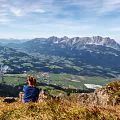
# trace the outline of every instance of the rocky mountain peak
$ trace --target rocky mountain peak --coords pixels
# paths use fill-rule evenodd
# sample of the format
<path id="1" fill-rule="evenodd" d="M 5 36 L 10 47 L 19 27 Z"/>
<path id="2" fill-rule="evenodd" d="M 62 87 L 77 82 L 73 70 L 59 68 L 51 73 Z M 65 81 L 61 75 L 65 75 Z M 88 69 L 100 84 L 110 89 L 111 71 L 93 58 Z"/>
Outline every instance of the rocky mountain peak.
<path id="1" fill-rule="evenodd" d="M 77 37 L 69 38 L 66 36 L 65 36 L 61 38 L 55 37 L 57 36 L 51 36 L 53 37 L 46 38 L 42 39 L 44 38 L 37 38 L 33 40 L 34 42 L 34 40 L 36 41 L 40 40 L 38 41 L 44 41 L 42 42 L 53 44 L 51 45 L 58 44 L 61 46 L 67 46 L 73 48 L 78 48 L 78 49 L 82 47 L 84 47 L 88 45 L 91 46 L 89 45 L 93 45 L 97 47 L 97 46 L 101 46 L 113 48 L 119 50 L 120 50 L 120 44 L 115 41 L 115 40 L 108 37 L 104 37 L 106 38 L 100 36 L 86 37 Z"/>
<path id="2" fill-rule="evenodd" d="M 70 39 L 66 36 L 65 36 L 60 39 L 62 39 L 66 40 L 64 39 L 68 40 L 66 39 Z"/>

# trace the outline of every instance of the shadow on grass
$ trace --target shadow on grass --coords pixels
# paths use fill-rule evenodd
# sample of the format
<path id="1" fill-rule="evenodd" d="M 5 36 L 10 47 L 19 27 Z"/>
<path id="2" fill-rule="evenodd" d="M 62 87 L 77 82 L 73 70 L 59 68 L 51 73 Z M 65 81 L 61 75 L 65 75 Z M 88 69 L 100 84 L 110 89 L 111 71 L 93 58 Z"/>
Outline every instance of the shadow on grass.
<path id="1" fill-rule="evenodd" d="M 0 96 L 3 97 L 8 97 L 12 96 L 13 97 L 17 97 L 19 93 L 19 89 L 18 88 L 11 85 L 4 84 L 0 84 Z"/>

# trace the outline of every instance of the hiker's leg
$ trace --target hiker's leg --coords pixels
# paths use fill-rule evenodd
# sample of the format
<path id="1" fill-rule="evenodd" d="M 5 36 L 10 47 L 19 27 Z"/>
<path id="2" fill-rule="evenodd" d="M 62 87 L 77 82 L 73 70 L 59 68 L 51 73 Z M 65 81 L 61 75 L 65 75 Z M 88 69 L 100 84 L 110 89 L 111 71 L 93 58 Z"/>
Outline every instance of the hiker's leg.
<path id="1" fill-rule="evenodd" d="M 19 95 L 19 101 L 22 102 L 23 102 L 24 93 L 22 92 L 20 92 Z"/>

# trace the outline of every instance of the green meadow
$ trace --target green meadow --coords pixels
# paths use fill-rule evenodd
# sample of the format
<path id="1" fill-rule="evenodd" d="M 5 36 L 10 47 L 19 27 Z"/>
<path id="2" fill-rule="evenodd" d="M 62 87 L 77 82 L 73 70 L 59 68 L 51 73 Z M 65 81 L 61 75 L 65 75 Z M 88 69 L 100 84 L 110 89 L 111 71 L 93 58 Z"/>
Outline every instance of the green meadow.
<path id="1" fill-rule="evenodd" d="M 36 77 L 38 82 L 40 83 L 44 83 L 51 84 L 63 87 L 73 88 L 82 89 L 85 83 L 86 84 L 91 84 L 102 85 L 102 86 L 108 83 L 109 82 L 114 80 L 115 79 L 101 77 L 97 76 L 89 77 L 91 76 L 82 76 L 67 74 L 62 73 L 60 74 L 55 74 L 51 73 L 47 75 L 49 76 L 44 76 L 39 73 L 37 74 L 5 74 L 3 78 L 4 82 L 4 84 L 18 86 L 18 85 L 22 85 L 26 83 L 26 80 L 28 75 L 32 75 Z M 0 79 L 0 82 L 2 82 L 2 79 Z"/>

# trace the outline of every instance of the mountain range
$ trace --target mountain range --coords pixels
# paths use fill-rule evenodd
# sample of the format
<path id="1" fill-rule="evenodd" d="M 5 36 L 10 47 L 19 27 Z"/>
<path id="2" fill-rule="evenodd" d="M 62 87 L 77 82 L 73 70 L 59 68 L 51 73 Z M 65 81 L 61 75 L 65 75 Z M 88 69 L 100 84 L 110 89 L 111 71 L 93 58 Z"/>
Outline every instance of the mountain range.
<path id="1" fill-rule="evenodd" d="M 49 38 L 37 38 L 27 42 L 26 43 L 34 42 L 35 43 L 44 44 L 46 43 L 52 45 L 57 45 L 61 47 L 61 48 L 64 47 L 70 47 L 71 49 L 75 49 L 74 48 L 79 50 L 82 49 L 87 45 L 93 45 L 100 46 L 109 47 L 115 49 L 120 50 L 120 44 L 117 43 L 114 39 L 110 39 L 109 37 L 104 38 L 99 36 L 88 37 L 84 37 L 80 38 L 80 37 L 69 38 L 65 36 L 61 38 L 60 38 L 53 36 Z"/>
<path id="2" fill-rule="evenodd" d="M 22 52 L 36 59 L 36 61 L 41 63 L 43 65 L 42 68 L 37 69 L 40 70 L 44 70 L 50 72 L 65 72 L 74 74 L 87 75 L 99 75 L 112 76 L 112 77 L 120 75 L 120 44 L 115 41 L 114 39 L 110 39 L 109 37 L 104 38 L 100 36 L 86 37 L 79 37 L 69 38 L 65 36 L 65 37 L 60 38 L 53 36 L 52 37 L 46 38 L 37 38 L 30 40 L 17 43 L 13 42 L 4 45 L 4 47 L 8 47 L 14 49 L 16 49 L 16 51 Z M 38 67 L 40 66 L 35 66 Z"/>

